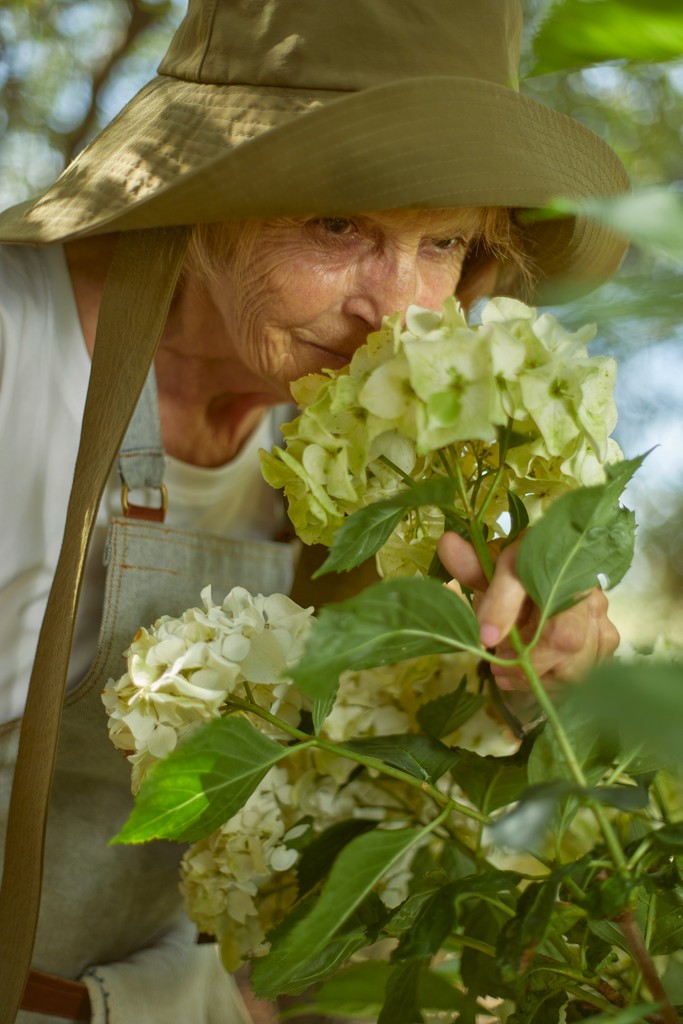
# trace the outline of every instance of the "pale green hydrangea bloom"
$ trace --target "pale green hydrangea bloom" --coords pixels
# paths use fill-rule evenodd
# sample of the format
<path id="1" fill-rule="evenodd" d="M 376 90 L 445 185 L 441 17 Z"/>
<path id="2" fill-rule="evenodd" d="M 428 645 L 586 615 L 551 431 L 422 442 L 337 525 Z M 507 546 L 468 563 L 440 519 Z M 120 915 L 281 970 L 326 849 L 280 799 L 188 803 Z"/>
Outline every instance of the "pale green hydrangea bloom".
<path id="1" fill-rule="evenodd" d="M 596 331 L 591 325 L 571 333 L 549 314 L 537 315 L 536 310 L 514 299 L 496 298 L 483 307 L 481 326 L 469 327 L 454 297 L 438 312 L 410 307 L 402 330 L 398 315 L 386 319 L 342 371 L 309 376 L 294 384 L 293 393 L 302 408 L 301 416 L 283 428 L 287 446 L 262 454 L 263 474 L 272 485 L 284 488 L 293 525 L 303 542 L 329 544 L 345 516 L 398 490 L 404 480 L 387 462 L 416 481 L 446 475 L 438 451 L 459 463 L 468 487 L 475 488 L 482 473 L 492 475 L 499 466 L 499 432 L 509 424 L 515 436 L 506 451 L 501 484 L 484 517 L 491 536 L 502 536 L 501 517 L 506 510 L 505 488 L 522 499 L 533 522 L 556 497 L 575 487 L 604 481 L 604 464 L 622 457 L 610 434 L 617 420 L 614 399 L 615 363 L 611 358 L 590 356 L 586 347 Z M 408 514 L 377 559 L 381 575 L 425 574 L 445 523 L 437 508 Z"/>

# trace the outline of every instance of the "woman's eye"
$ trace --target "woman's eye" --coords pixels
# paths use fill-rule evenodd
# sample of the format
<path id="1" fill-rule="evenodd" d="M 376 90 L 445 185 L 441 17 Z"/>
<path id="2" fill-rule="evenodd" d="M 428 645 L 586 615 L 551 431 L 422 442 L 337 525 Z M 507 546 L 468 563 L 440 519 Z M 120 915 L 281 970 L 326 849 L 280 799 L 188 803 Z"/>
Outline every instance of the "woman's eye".
<path id="1" fill-rule="evenodd" d="M 326 218 L 320 218 L 316 219 L 315 223 L 320 226 L 328 233 L 339 236 L 350 234 L 354 229 L 353 221 L 347 218 L 335 217 L 330 217 Z"/>
<path id="2" fill-rule="evenodd" d="M 459 236 L 450 237 L 441 239 L 434 239 L 432 243 L 434 247 L 442 251 L 452 251 L 457 249 L 464 245 L 464 239 Z"/>

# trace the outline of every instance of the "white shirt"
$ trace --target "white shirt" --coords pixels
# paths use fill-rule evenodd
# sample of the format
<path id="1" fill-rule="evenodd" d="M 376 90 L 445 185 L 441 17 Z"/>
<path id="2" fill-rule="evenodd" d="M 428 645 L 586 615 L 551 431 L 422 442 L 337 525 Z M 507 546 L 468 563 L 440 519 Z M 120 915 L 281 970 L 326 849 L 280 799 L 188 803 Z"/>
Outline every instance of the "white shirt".
<path id="1" fill-rule="evenodd" d="M 90 364 L 62 247 L 0 246 L 0 724 L 23 714 L 35 648 L 60 548 L 90 370 Z M 180 529 L 196 529 L 239 539 L 272 539 L 282 521 L 282 498 L 261 479 L 257 450 L 272 445 L 272 420 L 267 416 L 231 463 L 216 469 L 199 468 L 168 457 L 165 478 L 168 494 L 167 525 Z M 73 688 L 85 674 L 95 654 L 102 608 L 105 574 L 103 555 L 108 519 L 121 514 L 119 477 L 115 467 L 102 500 L 87 561 L 67 685 Z"/>

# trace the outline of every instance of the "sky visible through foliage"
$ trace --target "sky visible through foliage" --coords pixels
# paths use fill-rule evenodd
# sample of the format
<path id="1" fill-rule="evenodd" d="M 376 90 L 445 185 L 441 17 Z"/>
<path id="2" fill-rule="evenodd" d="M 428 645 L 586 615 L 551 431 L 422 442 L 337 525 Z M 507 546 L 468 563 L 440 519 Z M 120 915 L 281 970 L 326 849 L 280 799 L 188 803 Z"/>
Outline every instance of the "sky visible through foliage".
<path id="1" fill-rule="evenodd" d="M 57 175 L 64 165 L 124 104 L 152 74 L 185 7 L 184 0 L 3 0 L 0 11 L 0 205 L 4 207 L 36 193 Z M 629 491 L 640 522 L 640 558 L 616 601 L 620 624 L 634 640 L 649 641 L 662 628 L 683 640 L 683 627 L 676 625 L 675 607 L 683 597 L 683 333 L 679 323 L 683 300 L 683 263 L 653 257 L 634 248 L 629 253 L 617 278 L 584 301 L 556 311 L 567 324 L 594 321 L 600 326 L 596 350 L 613 354 L 621 364 L 617 396 L 621 414 L 617 437 L 629 457 L 658 445 Z M 678 0 L 523 0 L 527 19 L 521 89 L 528 95 L 582 121 L 612 145 L 626 164 L 636 189 L 662 185 L 683 188 L 683 8 Z"/>

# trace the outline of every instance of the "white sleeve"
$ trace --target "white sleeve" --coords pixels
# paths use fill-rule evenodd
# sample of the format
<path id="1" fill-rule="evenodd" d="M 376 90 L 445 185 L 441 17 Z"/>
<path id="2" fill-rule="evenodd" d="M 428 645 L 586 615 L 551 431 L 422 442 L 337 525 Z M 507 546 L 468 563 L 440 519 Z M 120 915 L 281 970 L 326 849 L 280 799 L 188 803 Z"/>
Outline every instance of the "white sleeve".
<path id="1" fill-rule="evenodd" d="M 120 962 L 89 968 L 81 979 L 87 986 L 91 1002 L 93 1024 L 175 1024 L 251 1024 L 251 1018 L 243 1002 L 236 982 L 225 970 L 220 961 L 217 945 L 213 943 L 201 945 L 189 944 L 186 937 L 173 933 L 164 937 L 155 945 L 137 952 Z"/>

